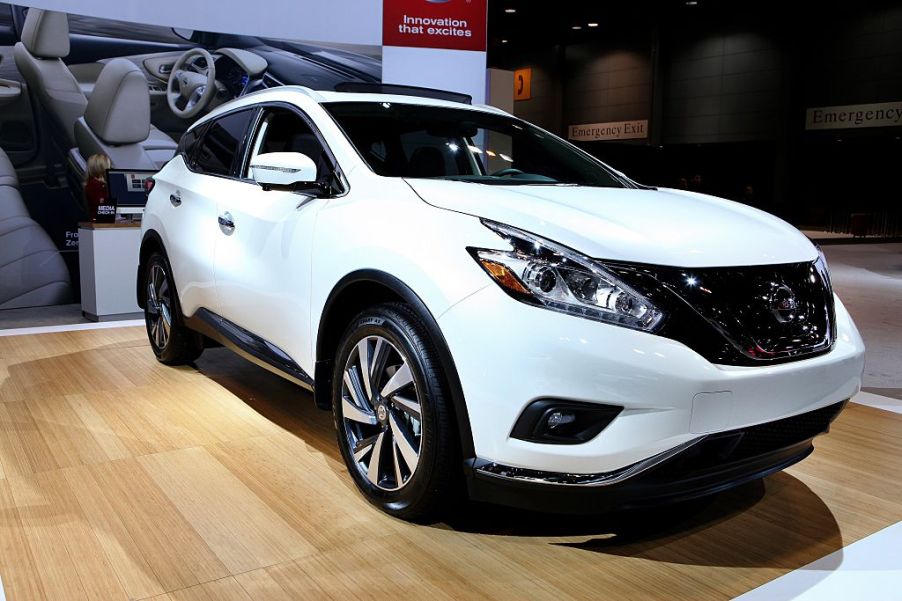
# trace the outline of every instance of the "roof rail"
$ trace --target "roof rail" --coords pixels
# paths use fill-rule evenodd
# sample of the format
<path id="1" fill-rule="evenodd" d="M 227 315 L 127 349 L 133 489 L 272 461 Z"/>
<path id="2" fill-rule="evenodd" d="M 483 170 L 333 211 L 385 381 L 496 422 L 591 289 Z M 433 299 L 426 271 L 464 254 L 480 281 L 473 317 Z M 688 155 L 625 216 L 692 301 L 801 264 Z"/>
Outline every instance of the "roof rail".
<path id="1" fill-rule="evenodd" d="M 506 116 L 513 116 L 512 114 L 499 108 L 492 105 L 486 104 L 477 104 L 476 107 L 492 112 Z"/>
<path id="2" fill-rule="evenodd" d="M 317 102 L 323 102 L 325 99 L 320 92 L 311 88 L 305 86 L 297 85 L 286 85 L 282 88 L 288 88 L 296 90 L 301 92 L 308 96 Z"/>
<path id="3" fill-rule="evenodd" d="M 348 82 L 338 83 L 334 89 L 338 92 L 388 94 L 423 97 L 468 104 L 472 104 L 472 97 L 467 94 L 431 88 L 393 84 L 361 82 Z"/>

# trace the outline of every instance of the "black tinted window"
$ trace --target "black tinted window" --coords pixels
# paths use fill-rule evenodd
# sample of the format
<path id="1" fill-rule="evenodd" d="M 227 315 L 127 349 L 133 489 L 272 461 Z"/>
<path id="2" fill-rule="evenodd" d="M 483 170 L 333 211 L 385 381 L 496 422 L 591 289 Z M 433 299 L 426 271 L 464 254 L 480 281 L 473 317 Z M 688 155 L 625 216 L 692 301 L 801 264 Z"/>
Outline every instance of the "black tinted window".
<path id="1" fill-rule="evenodd" d="M 258 136 L 262 136 L 255 154 L 261 154 L 275 152 L 298 152 L 306 155 L 313 160 L 317 167 L 317 180 L 325 180 L 330 172 L 329 160 L 322 144 L 317 136 L 305 120 L 295 112 L 287 109 L 276 108 L 268 111 L 261 122 Z"/>
<path id="2" fill-rule="evenodd" d="M 254 114 L 254 109 L 233 113 L 215 120 L 207 126 L 200 145 L 194 155 L 193 167 L 204 173 L 223 175 L 231 175 L 232 167 L 243 146 L 243 142 L 250 122 Z"/>
<path id="3" fill-rule="evenodd" d="M 181 138 L 178 145 L 177 154 L 181 154 L 189 166 L 194 166 L 194 154 L 199 140 L 204 129 L 203 124 L 185 133 Z"/>
<path id="4" fill-rule="evenodd" d="M 596 159 L 546 132 L 513 117 L 473 110 L 386 102 L 323 103 L 362 156 L 376 174 L 390 177 L 441 178 L 493 185 L 552 185 L 563 184 L 612 187 L 629 185 Z"/>

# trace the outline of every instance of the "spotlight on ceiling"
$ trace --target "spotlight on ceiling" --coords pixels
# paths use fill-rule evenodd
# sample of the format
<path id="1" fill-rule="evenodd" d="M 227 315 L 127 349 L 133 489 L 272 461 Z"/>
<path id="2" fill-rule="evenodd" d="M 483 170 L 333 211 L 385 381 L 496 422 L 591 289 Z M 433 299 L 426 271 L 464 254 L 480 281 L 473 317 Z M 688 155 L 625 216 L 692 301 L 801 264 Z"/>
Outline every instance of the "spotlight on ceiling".
<path id="1" fill-rule="evenodd" d="M 508 14 L 512 14 L 516 13 L 516 8 L 507 8 L 503 11 Z"/>
<path id="2" fill-rule="evenodd" d="M 571 27 L 573 28 L 571 29 L 576 30 L 581 30 L 582 28 L 582 27 L 578 25 L 575 25 Z"/>
<path id="3" fill-rule="evenodd" d="M 686 0 L 685 5 L 688 6 L 697 6 L 698 4 L 698 0 Z"/>
<path id="4" fill-rule="evenodd" d="M 501 42 L 503 44 L 507 44 L 508 42 L 508 40 L 506 39 L 502 39 Z"/>
<path id="5" fill-rule="evenodd" d="M 589 22 L 587 25 L 588 27 L 593 28 L 597 27 L 600 25 L 596 22 Z"/>

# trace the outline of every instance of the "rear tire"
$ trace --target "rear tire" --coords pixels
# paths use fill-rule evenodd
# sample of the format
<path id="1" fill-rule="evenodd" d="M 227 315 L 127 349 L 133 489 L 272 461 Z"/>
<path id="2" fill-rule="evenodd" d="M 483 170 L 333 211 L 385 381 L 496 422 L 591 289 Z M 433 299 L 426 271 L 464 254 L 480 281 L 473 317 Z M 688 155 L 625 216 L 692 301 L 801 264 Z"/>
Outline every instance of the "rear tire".
<path id="1" fill-rule="evenodd" d="M 199 357 L 204 348 L 202 336 L 185 326 L 178 299 L 178 295 L 171 275 L 172 271 L 168 261 L 164 255 L 155 251 L 147 262 L 144 274 L 143 284 L 146 296 L 145 301 L 145 322 L 151 347 L 158 360 L 167 365 L 182 365 L 192 362 Z"/>
<path id="2" fill-rule="evenodd" d="M 348 469 L 359 489 L 370 502 L 391 515 L 410 521 L 429 521 L 444 513 L 461 492 L 461 466 L 459 444 L 447 383 L 435 348 L 421 319 L 409 306 L 401 303 L 386 303 L 365 310 L 352 320 L 340 342 L 334 364 L 332 398 L 339 446 Z M 367 371 L 371 374 L 368 382 L 361 376 Z"/>

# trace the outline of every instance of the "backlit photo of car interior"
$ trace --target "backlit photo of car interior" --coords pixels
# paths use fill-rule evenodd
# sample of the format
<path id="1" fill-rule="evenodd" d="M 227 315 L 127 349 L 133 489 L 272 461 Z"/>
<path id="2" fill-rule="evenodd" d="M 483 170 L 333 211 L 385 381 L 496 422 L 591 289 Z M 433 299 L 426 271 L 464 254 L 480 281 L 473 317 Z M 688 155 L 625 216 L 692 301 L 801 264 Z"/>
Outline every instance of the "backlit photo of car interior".
<path id="1" fill-rule="evenodd" d="M 902 1 L 804 3 L 644 0 L 631 3 L 517 0 L 186 1 L 18 0 L 0 9 L 0 601 L 137 601 L 367 599 L 897 601 L 902 587 L 902 246 L 902 198 L 895 178 L 902 161 Z"/>

